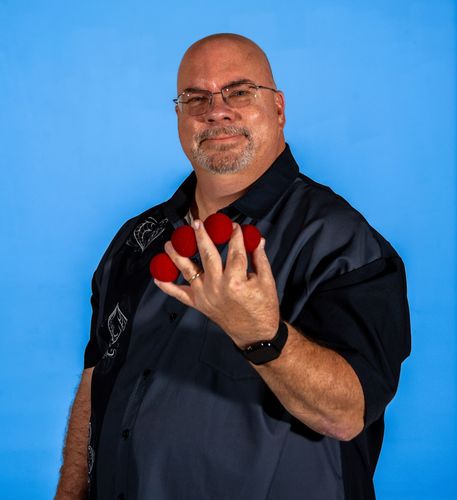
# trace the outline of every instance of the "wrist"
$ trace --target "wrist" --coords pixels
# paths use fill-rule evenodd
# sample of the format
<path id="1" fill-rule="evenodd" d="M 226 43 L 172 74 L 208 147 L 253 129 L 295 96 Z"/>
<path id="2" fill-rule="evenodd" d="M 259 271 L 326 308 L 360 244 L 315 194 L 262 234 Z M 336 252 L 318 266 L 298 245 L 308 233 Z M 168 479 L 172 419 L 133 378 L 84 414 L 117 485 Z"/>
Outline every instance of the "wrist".
<path id="1" fill-rule="evenodd" d="M 277 331 L 273 337 L 256 342 L 244 347 L 244 348 L 237 347 L 247 360 L 257 365 L 264 364 L 279 357 L 286 343 L 288 336 L 288 329 L 287 324 L 280 319 Z"/>
<path id="2" fill-rule="evenodd" d="M 237 348 L 242 351 L 246 349 L 250 346 L 257 343 L 264 341 L 270 341 L 274 339 L 277 334 L 278 330 L 281 320 L 279 320 L 277 324 L 271 328 L 267 329 L 269 330 L 264 330 L 256 335 L 249 335 L 249 339 L 246 339 L 246 336 L 238 340 L 232 339 L 232 340 Z"/>

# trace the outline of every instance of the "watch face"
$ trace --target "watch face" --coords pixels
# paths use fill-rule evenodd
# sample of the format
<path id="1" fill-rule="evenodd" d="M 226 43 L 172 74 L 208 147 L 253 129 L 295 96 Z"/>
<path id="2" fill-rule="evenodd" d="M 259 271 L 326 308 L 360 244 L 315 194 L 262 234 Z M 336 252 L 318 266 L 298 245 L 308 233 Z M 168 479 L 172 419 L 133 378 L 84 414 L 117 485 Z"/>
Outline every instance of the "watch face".
<path id="1" fill-rule="evenodd" d="M 259 346 L 257 346 L 253 349 L 248 349 L 244 351 L 245 357 L 250 361 L 255 364 L 262 364 L 275 359 L 279 357 L 280 353 L 276 347 L 269 343 L 263 343 Z"/>
<path id="2" fill-rule="evenodd" d="M 259 365 L 273 360 L 278 358 L 288 338 L 288 329 L 286 323 L 281 319 L 276 336 L 271 340 L 262 341 L 248 347 L 242 351 L 244 357 L 253 363 Z"/>

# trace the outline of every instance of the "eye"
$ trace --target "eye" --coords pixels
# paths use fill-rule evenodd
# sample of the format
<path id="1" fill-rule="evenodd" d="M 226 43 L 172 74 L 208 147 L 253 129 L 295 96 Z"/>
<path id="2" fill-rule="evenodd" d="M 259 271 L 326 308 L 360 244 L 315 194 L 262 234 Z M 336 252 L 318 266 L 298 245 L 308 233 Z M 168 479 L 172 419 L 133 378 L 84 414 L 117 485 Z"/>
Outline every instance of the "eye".
<path id="1" fill-rule="evenodd" d="M 231 89 L 230 90 L 228 96 L 230 98 L 241 98 L 250 97 L 254 94 L 253 93 L 249 87 L 239 87 Z"/>
<path id="2" fill-rule="evenodd" d="M 206 103 L 208 101 L 208 97 L 203 95 L 189 95 L 186 100 L 182 100 L 183 104 L 186 104 L 190 106 L 195 106 Z"/>
<path id="3" fill-rule="evenodd" d="M 209 101 L 209 96 L 204 93 L 196 92 L 188 92 L 181 95 L 180 103 L 186 107 L 190 107 L 194 108 L 202 105 L 206 105 Z"/>
<path id="4" fill-rule="evenodd" d="M 187 103 L 199 103 L 205 101 L 207 98 L 204 96 L 193 96 L 188 99 Z"/>

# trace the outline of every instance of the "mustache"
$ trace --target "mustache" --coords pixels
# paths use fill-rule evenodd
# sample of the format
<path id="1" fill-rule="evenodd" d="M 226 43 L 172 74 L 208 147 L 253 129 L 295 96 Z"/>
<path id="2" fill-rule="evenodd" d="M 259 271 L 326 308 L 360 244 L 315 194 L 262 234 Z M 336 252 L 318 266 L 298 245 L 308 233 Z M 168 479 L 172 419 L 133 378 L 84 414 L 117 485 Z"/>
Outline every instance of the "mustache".
<path id="1" fill-rule="evenodd" d="M 196 135 L 195 139 L 198 144 L 201 144 L 204 140 L 220 136 L 225 136 L 238 135 L 242 135 L 249 139 L 251 138 L 251 132 L 245 127 L 228 126 L 222 127 L 208 129 Z"/>

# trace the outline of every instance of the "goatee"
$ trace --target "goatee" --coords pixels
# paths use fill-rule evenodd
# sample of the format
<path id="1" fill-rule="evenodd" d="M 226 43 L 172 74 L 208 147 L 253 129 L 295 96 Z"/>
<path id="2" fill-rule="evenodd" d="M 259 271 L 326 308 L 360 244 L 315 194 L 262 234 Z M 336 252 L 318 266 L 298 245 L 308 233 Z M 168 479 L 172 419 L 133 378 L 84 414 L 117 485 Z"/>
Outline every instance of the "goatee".
<path id="1" fill-rule="evenodd" d="M 194 162 L 200 167 L 214 174 L 222 174 L 235 173 L 245 169 L 251 164 L 254 156 L 254 146 L 250 132 L 246 127 L 227 126 L 205 130 L 194 138 L 194 145 L 191 150 L 191 155 Z M 220 144 L 210 151 L 205 150 L 201 145 L 205 140 L 220 136 L 233 136 L 235 135 L 241 135 L 247 138 L 247 143 L 240 152 L 235 152 L 233 144 Z"/>

